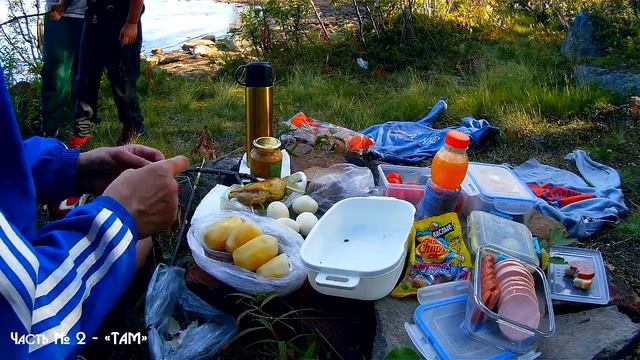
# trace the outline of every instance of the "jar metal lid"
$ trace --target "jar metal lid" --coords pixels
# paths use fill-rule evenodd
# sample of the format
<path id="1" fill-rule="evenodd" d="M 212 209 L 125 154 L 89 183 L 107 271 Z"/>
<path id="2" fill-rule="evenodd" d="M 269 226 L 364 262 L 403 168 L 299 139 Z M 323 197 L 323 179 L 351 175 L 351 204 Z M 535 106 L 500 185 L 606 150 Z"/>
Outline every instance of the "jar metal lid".
<path id="1" fill-rule="evenodd" d="M 261 137 L 254 140 L 253 139 L 253 144 L 255 148 L 260 149 L 258 150 L 274 151 L 280 148 L 281 144 L 280 140 L 276 138 L 272 137 Z"/>

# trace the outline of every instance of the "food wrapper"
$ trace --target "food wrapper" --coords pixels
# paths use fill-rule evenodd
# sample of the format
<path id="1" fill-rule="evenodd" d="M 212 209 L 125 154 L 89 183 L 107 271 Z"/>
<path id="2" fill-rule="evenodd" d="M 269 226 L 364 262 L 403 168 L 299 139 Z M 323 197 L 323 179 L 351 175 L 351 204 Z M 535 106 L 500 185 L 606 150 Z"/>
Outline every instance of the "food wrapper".
<path id="1" fill-rule="evenodd" d="M 296 139 L 305 141 L 315 146 L 324 147 L 328 150 L 335 150 L 347 153 L 361 155 L 367 153 L 370 147 L 374 145 L 374 141 L 369 137 L 349 129 L 329 123 L 314 119 L 300 112 L 292 117 L 287 123 L 293 131 L 293 135 Z"/>
<path id="2" fill-rule="evenodd" d="M 416 294 L 418 289 L 426 286 L 459 280 L 466 280 L 471 278 L 472 264 L 470 254 L 463 240 L 462 228 L 456 213 L 447 213 L 442 215 L 423 219 L 415 222 L 413 232 L 408 263 L 404 278 L 391 294 L 394 297 L 403 297 Z"/>

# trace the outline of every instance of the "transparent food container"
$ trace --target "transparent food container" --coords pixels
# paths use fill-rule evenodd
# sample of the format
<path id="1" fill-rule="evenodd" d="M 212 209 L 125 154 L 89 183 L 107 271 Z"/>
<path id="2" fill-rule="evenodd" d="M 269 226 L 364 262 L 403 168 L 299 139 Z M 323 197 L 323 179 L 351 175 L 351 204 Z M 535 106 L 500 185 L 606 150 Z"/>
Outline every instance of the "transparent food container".
<path id="1" fill-rule="evenodd" d="M 463 215 L 467 216 L 474 210 L 484 211 L 522 223 L 526 223 L 537 201 L 536 197 L 526 184 L 518 178 L 512 170 L 505 166 L 492 164 L 476 163 L 471 162 L 469 166 L 467 176 L 461 187 L 464 199 L 462 210 Z"/>
<path id="2" fill-rule="evenodd" d="M 479 247 L 486 244 L 493 245 L 499 248 L 508 254 L 531 263 L 537 266 L 539 265 L 539 261 L 533 241 L 533 237 L 529 229 L 523 224 L 496 216 L 482 211 L 472 211 L 467 220 L 466 243 L 473 256 L 476 255 Z"/>
<path id="3" fill-rule="evenodd" d="M 382 164 L 378 166 L 379 180 L 379 185 L 381 192 L 384 196 L 392 197 L 410 202 L 416 207 L 420 204 L 424 196 L 425 189 L 431 174 L 430 168 L 424 167 L 416 167 Z M 402 179 L 402 184 L 390 183 L 387 178 L 387 175 L 394 172 L 400 175 Z"/>
<path id="4" fill-rule="evenodd" d="M 533 348 L 537 336 L 546 337 L 552 336 L 555 331 L 555 321 L 550 294 L 544 272 L 538 267 L 533 264 L 514 258 L 495 246 L 482 244 L 479 248 L 475 263 L 473 284 L 469 292 L 469 298 L 466 304 L 465 320 L 464 324 L 469 334 L 473 337 L 491 344 L 505 350 L 520 354 L 525 353 Z M 482 294 L 483 274 L 482 259 L 491 256 L 499 260 L 496 266 L 502 261 L 517 261 L 526 267 L 531 276 L 535 298 L 526 296 L 537 304 L 539 315 L 538 325 L 534 327 L 510 319 L 501 315 L 504 305 L 503 297 L 499 303 L 497 312 L 492 311 L 482 302 Z M 511 307 L 521 313 L 534 314 L 526 309 L 531 309 L 531 302 L 528 307 L 523 306 Z M 511 301 L 509 305 L 518 304 Z"/>
<path id="5" fill-rule="evenodd" d="M 465 313 L 469 281 L 464 280 L 440 284 L 422 288 L 418 291 L 418 300 L 421 304 L 416 310 L 414 316 L 415 325 L 426 338 L 427 344 L 421 344 L 419 335 L 405 326 L 412 340 L 421 353 L 429 353 L 429 344 L 435 351 L 439 359 L 444 360 L 454 359 L 485 360 L 498 360 L 514 358 L 514 354 L 469 336 L 462 325 L 465 319 Z"/>
<path id="6" fill-rule="evenodd" d="M 563 258 L 567 264 L 549 264 L 548 273 L 549 286 L 551 293 L 550 298 L 557 300 L 604 305 L 610 302 L 610 296 L 606 272 L 601 253 L 598 250 L 556 246 L 550 249 L 550 256 Z M 590 289 L 586 290 L 580 289 L 573 286 L 573 278 L 565 275 L 565 272 L 571 261 L 583 261 L 592 265 L 595 272 L 595 276 Z"/>

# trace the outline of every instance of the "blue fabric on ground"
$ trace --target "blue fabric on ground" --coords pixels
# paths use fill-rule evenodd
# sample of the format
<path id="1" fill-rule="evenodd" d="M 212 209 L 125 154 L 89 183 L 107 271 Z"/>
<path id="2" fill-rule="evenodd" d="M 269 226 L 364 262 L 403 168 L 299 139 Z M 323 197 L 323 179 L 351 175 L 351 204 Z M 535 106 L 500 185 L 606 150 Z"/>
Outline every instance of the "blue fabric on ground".
<path id="1" fill-rule="evenodd" d="M 433 157 L 444 144 L 444 138 L 448 130 L 457 130 L 467 134 L 472 138 L 471 146 L 475 146 L 482 141 L 499 134 L 499 129 L 491 126 L 489 122 L 483 119 L 479 120 L 472 117 L 463 118 L 461 126 L 440 129 L 436 129 L 430 126 L 439 115 L 446 111 L 447 105 L 445 98 L 441 98 L 424 118 L 417 121 L 392 121 L 372 126 L 360 132 L 370 137 L 375 141 L 375 145 L 369 150 L 375 157 L 387 162 L 397 164 L 415 164 L 429 157 Z"/>
<path id="2" fill-rule="evenodd" d="M 583 178 L 569 171 L 556 168 L 542 164 L 535 159 L 531 159 L 521 165 L 514 168 L 516 175 L 526 182 L 540 185 L 547 183 L 568 187 L 580 192 L 594 194 L 595 198 L 579 201 L 561 208 L 551 205 L 542 199 L 538 199 L 537 209 L 545 215 L 554 218 L 563 224 L 571 236 L 578 238 L 588 237 L 598 231 L 603 225 L 615 223 L 623 216 L 628 213 L 628 209 L 624 202 L 620 178 L 615 169 L 592 160 L 584 150 L 575 150 L 565 157 L 565 159 L 575 161 L 577 167 Z"/>

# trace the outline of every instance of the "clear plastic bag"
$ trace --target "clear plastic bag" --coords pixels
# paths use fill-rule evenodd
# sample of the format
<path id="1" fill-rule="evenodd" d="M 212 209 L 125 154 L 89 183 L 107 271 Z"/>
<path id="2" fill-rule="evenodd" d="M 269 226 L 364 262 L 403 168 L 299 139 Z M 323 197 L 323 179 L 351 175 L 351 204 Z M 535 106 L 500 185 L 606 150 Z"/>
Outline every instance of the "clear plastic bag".
<path id="1" fill-rule="evenodd" d="M 189 246 L 194 260 L 203 270 L 224 283 L 242 292 L 252 294 L 259 294 L 274 293 L 280 295 L 285 295 L 294 291 L 301 287 L 307 277 L 307 271 L 300 257 L 300 251 L 303 241 L 301 235 L 285 225 L 271 218 L 260 216 L 246 212 L 224 211 L 204 217 L 194 219 L 187 236 Z M 208 227 L 230 216 L 236 216 L 254 223 L 262 230 L 264 234 L 271 235 L 278 239 L 279 247 L 279 253 L 286 253 L 289 259 L 290 272 L 286 277 L 278 279 L 266 278 L 234 265 L 229 254 L 223 251 L 215 251 L 208 248 L 203 242 L 204 234 Z"/>
<path id="2" fill-rule="evenodd" d="M 320 212 L 324 213 L 332 206 L 341 200 L 348 198 L 375 195 L 374 191 L 376 190 L 373 175 L 370 169 L 346 163 L 334 165 L 320 172 L 314 176 L 308 187 L 308 195 L 318 202 Z"/>
<path id="3" fill-rule="evenodd" d="M 237 326 L 234 318 L 210 305 L 186 288 L 184 280 L 184 269 L 160 264 L 156 269 L 151 280 L 146 296 L 145 313 L 145 320 L 148 331 L 149 348 L 152 359 L 210 359 L 237 334 Z"/>

